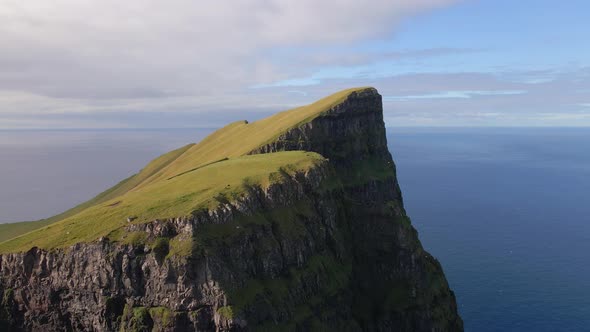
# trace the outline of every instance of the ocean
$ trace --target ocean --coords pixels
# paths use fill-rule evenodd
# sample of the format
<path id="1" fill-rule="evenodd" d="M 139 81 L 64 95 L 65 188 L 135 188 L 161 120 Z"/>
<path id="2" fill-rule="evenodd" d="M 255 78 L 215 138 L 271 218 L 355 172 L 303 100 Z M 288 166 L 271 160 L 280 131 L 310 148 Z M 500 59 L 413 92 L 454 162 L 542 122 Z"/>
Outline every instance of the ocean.
<path id="1" fill-rule="evenodd" d="M 451 287 L 455 292 L 466 331 L 590 331 L 590 128 L 388 128 L 388 142 L 395 161 L 407 211 L 419 233 L 423 246 L 441 261 Z M 56 214 L 88 199 L 136 172 L 150 160 L 165 152 L 205 137 L 212 129 L 0 131 L 0 222 L 34 220 Z"/>
<path id="2" fill-rule="evenodd" d="M 450 285 L 455 292 L 466 331 L 590 331 L 590 129 L 524 128 L 496 129 L 394 129 L 390 130 L 389 145 L 398 166 L 398 174 L 407 210 L 419 232 L 423 246 L 441 261 Z"/>

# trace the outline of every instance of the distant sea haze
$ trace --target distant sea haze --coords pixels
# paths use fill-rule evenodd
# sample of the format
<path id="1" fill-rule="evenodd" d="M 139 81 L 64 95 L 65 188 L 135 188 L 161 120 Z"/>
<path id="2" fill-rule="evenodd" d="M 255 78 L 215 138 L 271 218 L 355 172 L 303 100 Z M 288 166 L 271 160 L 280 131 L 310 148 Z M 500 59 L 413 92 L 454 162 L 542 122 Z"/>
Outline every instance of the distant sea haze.
<path id="1" fill-rule="evenodd" d="M 215 129 L 164 129 L 160 130 L 86 130 L 0 131 L 0 184 L 0 223 L 7 222 L 36 220 L 57 214 L 89 199 L 138 171 L 151 160 L 159 155 L 203 138 Z"/>
<path id="2" fill-rule="evenodd" d="M 440 260 L 453 290 L 467 331 L 584 331 L 590 326 L 590 265 L 587 260 L 590 249 L 590 205 L 588 201 L 590 180 L 590 129 L 520 128 L 469 129 L 465 128 L 388 128 L 388 142 L 396 163 L 406 208 L 426 249 Z M 214 130 L 192 129 L 156 130 L 0 131 L 0 222 L 34 220 L 54 215 L 88 199 L 134 173 L 158 155 L 203 138 Z"/>

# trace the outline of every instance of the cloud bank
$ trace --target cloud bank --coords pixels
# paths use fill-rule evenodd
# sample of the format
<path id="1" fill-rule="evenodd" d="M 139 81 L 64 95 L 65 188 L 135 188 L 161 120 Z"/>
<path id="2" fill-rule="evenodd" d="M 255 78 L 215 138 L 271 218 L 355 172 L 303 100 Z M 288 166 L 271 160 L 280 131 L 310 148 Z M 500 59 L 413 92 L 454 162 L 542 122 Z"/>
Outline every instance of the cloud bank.
<path id="1" fill-rule="evenodd" d="M 431 58 L 453 56 L 482 51 L 455 47 L 438 47 L 410 50 L 369 50 L 362 47 L 367 41 L 390 40 L 402 23 L 416 16 L 455 4 L 458 0 L 376 0 L 368 2 L 345 0 L 246 0 L 224 1 L 155 0 L 105 1 L 83 0 L 28 1 L 7 0 L 0 3 L 0 74 L 0 128 L 217 126 L 236 118 L 256 118 L 275 111 L 309 102 L 338 89 L 358 85 L 375 85 L 386 98 L 386 111 L 390 119 L 402 120 L 405 124 L 430 124 L 445 109 L 451 112 L 461 106 L 461 113 L 496 114 L 512 100 L 531 106 L 528 98 L 555 86 L 554 79 L 562 83 L 570 79 L 546 74 L 542 79 L 527 77 L 530 81 L 481 73 L 412 73 L 384 74 L 369 66 L 376 63 L 406 63 L 427 64 Z M 587 99 L 577 97 L 571 100 L 578 105 L 588 103 Z M 482 100 L 489 103 L 489 107 L 473 106 Z"/>
<path id="2" fill-rule="evenodd" d="M 77 98 L 123 98 L 179 96 L 222 95 L 247 86 L 289 78 L 289 66 L 282 66 L 273 54 L 274 50 L 303 48 L 317 45 L 340 45 L 391 33 L 398 22 L 409 16 L 449 4 L 450 0 L 374 1 L 368 2 L 343 0 L 320 1 L 308 0 L 287 1 L 279 0 L 194 1 L 184 0 L 160 1 L 102 1 L 84 0 L 22 1 L 2 1 L 0 8 L 0 39 L 3 43 L 0 59 L 0 90 L 15 90 L 54 97 Z"/>

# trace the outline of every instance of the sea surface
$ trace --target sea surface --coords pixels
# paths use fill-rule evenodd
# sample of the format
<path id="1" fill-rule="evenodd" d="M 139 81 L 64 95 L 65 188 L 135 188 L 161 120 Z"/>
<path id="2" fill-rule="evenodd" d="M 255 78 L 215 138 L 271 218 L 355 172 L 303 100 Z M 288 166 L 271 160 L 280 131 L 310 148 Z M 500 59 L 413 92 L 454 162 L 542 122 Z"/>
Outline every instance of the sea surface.
<path id="1" fill-rule="evenodd" d="M 388 142 L 396 163 L 406 208 L 425 248 L 441 261 L 450 284 L 456 294 L 460 312 L 468 331 L 590 331 L 590 129 L 554 128 L 444 128 L 388 128 Z M 163 130 L 0 131 L 0 222 L 33 220 L 53 215 L 88 199 L 134 173 L 158 155 L 188 143 L 198 141 L 213 130 L 207 129 L 161 129 Z"/>

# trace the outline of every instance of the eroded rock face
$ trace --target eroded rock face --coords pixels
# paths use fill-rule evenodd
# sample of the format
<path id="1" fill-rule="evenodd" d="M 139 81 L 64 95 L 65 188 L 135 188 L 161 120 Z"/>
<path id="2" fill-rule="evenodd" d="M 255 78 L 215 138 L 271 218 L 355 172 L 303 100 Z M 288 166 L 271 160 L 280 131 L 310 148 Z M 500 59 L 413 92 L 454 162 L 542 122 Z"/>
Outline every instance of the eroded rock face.
<path id="1" fill-rule="evenodd" d="M 458 315 L 454 295 L 450 290 L 439 263 L 423 249 L 405 213 L 392 159 L 387 149 L 380 96 L 373 88 L 353 94 L 344 102 L 325 114 L 289 132 L 252 153 L 264 153 L 287 150 L 304 150 L 317 152 L 329 158 L 329 162 L 264 189 L 252 186 L 243 197 L 221 201 L 217 209 L 196 212 L 193 216 L 128 225 L 128 231 L 144 234 L 146 244 L 116 244 L 103 237 L 97 242 L 49 252 L 33 248 L 28 253 L 0 255 L 0 320 L 15 328 L 38 331 L 69 330 L 105 331 L 135 330 L 142 331 L 341 330 L 362 331 L 462 331 L 462 322 Z M 177 251 L 178 243 L 190 244 L 183 250 Z"/>
<path id="2" fill-rule="evenodd" d="M 251 154 L 266 153 L 281 151 L 300 150 L 316 152 L 331 160 L 332 164 L 338 166 L 352 166 L 356 162 L 372 158 L 377 158 L 387 163 L 393 164 L 387 145 L 385 127 L 383 119 L 382 98 L 375 89 L 369 88 L 351 94 L 347 99 L 315 119 L 289 131 L 281 135 L 275 140 L 251 152 Z"/>

